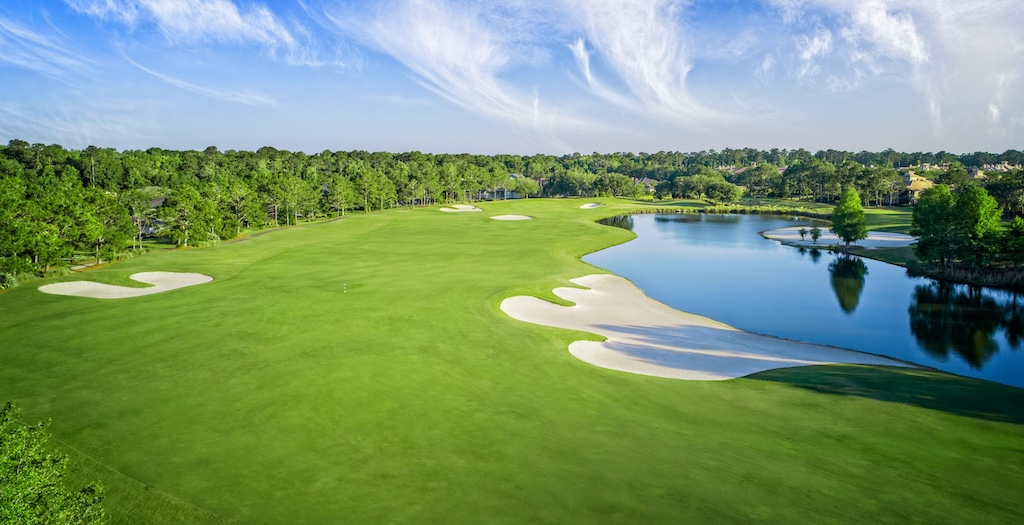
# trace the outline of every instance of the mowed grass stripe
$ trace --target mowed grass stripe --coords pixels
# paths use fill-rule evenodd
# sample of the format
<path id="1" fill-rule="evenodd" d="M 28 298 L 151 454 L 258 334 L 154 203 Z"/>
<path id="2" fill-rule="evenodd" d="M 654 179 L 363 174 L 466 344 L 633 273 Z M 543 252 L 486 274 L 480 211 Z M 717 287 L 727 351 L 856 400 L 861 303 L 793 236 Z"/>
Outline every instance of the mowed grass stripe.
<path id="1" fill-rule="evenodd" d="M 497 310 L 502 297 L 526 293 L 551 297 L 550 289 L 595 270 L 577 256 L 631 238 L 628 232 L 593 224 L 594 219 L 637 207 L 636 203 L 603 199 L 603 209 L 579 210 L 580 201 L 538 200 L 482 204 L 483 214 L 446 214 L 430 209 L 350 216 L 342 221 L 273 233 L 208 249 L 156 253 L 75 277 L 114 281 L 141 270 L 196 271 L 216 277 L 210 284 L 118 302 L 56 297 L 21 288 L 0 297 L 0 362 L 0 396 L 16 400 L 30 418 L 52 417 L 54 434 L 91 457 L 153 489 L 220 517 L 245 523 L 426 522 L 522 522 L 843 521 L 1012 522 L 1024 517 L 1022 463 L 1023 425 L 945 408 L 941 400 L 928 407 L 884 398 L 823 393 L 802 383 L 837 379 L 821 372 L 855 367 L 781 370 L 769 380 L 753 378 L 717 383 L 695 383 L 636 376 L 592 367 L 572 358 L 565 348 L 578 334 L 515 322 Z M 172 522 L 164 499 L 125 490 L 111 494 L 107 507 L 119 522 Z M 1022 399 L 1020 390 L 938 374 L 924 385 L 951 381 L 983 403 L 991 399 Z M 867 369 L 871 378 L 894 386 L 910 379 L 901 370 Z M 487 218 L 499 214 L 530 215 L 532 221 L 504 222 Z M 107 470 L 81 465 L 86 474 L 113 480 Z"/>

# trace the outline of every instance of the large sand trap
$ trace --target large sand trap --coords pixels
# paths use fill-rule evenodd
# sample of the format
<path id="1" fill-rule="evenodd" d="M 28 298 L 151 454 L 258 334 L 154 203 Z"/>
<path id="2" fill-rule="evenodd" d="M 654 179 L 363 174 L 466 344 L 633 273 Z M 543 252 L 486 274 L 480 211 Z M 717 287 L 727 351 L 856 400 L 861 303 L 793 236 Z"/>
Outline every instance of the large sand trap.
<path id="1" fill-rule="evenodd" d="M 809 234 L 802 240 L 799 234 L 800 228 L 810 230 L 811 226 L 795 226 L 762 232 L 763 236 L 770 239 L 777 240 L 789 245 L 821 248 L 834 244 L 845 244 L 837 236 L 826 228 L 821 228 L 822 233 L 817 243 L 814 243 Z M 898 233 L 880 232 L 869 232 L 867 239 L 859 241 L 851 245 L 863 247 L 867 249 L 900 247 L 909 246 L 918 240 L 912 236 Z"/>
<path id="2" fill-rule="evenodd" d="M 480 212 L 484 210 L 472 205 L 454 205 L 450 207 L 444 207 L 440 208 L 440 211 L 449 213 L 472 212 Z"/>
<path id="3" fill-rule="evenodd" d="M 515 221 L 532 220 L 532 217 L 523 215 L 501 215 L 497 216 L 489 217 L 494 220 L 511 221 Z"/>
<path id="4" fill-rule="evenodd" d="M 591 209 L 600 207 L 600 203 L 588 203 L 580 206 L 581 209 Z"/>
<path id="5" fill-rule="evenodd" d="M 143 296 L 201 284 L 212 281 L 212 277 L 197 273 L 155 272 L 142 272 L 129 276 L 133 280 L 153 285 L 145 288 L 134 288 L 100 283 L 89 281 L 79 281 L 59 283 L 41 286 L 39 291 L 50 294 L 107 299 L 114 299 Z"/>
<path id="6" fill-rule="evenodd" d="M 561 306 L 534 297 L 518 296 L 505 299 L 499 307 L 514 319 L 538 324 L 599 334 L 607 338 L 606 342 L 576 341 L 569 345 L 569 353 L 583 361 L 601 367 L 644 375 L 689 380 L 726 380 L 776 368 L 842 363 L 899 366 L 913 366 L 902 362 L 859 352 L 748 333 L 707 318 L 675 310 L 646 296 L 628 280 L 612 275 L 590 275 L 570 281 L 591 289 L 557 288 L 554 295 L 575 303 L 572 307 Z"/>

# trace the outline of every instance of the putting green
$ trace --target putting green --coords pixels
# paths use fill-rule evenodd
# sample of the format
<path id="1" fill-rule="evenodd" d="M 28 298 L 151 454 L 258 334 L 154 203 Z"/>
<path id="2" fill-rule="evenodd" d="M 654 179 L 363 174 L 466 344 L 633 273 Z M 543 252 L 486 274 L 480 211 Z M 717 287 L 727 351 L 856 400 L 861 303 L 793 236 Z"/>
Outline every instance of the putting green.
<path id="1" fill-rule="evenodd" d="M 91 281 L 129 285 L 128 275 L 148 271 L 198 272 L 215 278 L 207 284 L 123 301 L 88 301 L 39 293 L 34 287 L 18 287 L 0 296 L 0 400 L 14 399 L 30 420 L 53 418 L 51 430 L 74 459 L 75 479 L 100 479 L 108 487 L 107 507 L 114 523 L 201 523 L 224 519 L 248 523 L 354 523 L 851 522 L 1018 522 L 1024 515 L 1024 398 L 1020 390 L 928 371 L 845 366 L 787 369 L 716 383 L 675 381 L 601 369 L 579 361 L 565 350 L 571 341 L 596 337 L 514 321 L 498 309 L 503 298 L 529 294 L 565 304 L 550 291 L 598 270 L 578 260 L 579 255 L 630 239 L 631 233 L 591 222 L 642 205 L 604 198 L 596 212 L 581 213 L 579 200 L 533 200 L 486 203 L 487 214 L 469 213 L 457 219 L 431 208 L 351 216 L 340 221 L 285 230 L 205 249 L 153 253 L 86 273 Z M 492 213 L 535 217 L 512 226 L 488 218 Z"/>

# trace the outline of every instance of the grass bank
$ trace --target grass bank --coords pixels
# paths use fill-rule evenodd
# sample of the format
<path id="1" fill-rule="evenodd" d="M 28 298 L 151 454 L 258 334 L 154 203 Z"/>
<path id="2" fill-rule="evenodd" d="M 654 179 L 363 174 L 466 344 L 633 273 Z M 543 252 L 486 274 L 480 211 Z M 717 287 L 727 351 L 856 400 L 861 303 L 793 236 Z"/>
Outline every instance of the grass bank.
<path id="1" fill-rule="evenodd" d="M 109 489 L 107 507 L 114 523 L 444 523 L 917 522 L 940 523 L 1017 523 L 1024 519 L 1024 390 L 932 372 L 841 366 L 781 370 L 725 382 L 689 382 L 643 377 L 597 368 L 574 359 L 565 347 L 581 335 L 513 321 L 497 309 L 501 298 L 525 293 L 552 298 L 551 289 L 598 270 L 578 260 L 580 255 L 632 238 L 632 233 L 593 222 L 645 204 L 611 199 L 533 200 L 479 204 L 484 213 L 448 214 L 432 209 L 400 210 L 283 230 L 205 249 L 160 251 L 71 277 L 119 283 L 140 271 L 202 272 L 216 278 L 211 283 L 157 295 L 110 301 L 46 295 L 22 286 L 0 296 L 0 399 L 15 400 L 29 419 L 53 418 L 52 433 L 74 451 L 77 479 L 101 479 Z M 508 222 L 488 219 L 497 214 L 527 214 L 535 220 Z M 600 209 L 579 209 L 584 202 L 602 202 Z"/>

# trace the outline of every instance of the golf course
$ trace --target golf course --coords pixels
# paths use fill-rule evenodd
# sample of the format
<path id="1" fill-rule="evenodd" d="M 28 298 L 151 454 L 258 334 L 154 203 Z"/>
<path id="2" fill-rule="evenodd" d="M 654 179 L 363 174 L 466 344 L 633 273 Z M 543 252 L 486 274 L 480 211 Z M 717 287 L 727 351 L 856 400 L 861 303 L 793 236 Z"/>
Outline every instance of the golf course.
<path id="1" fill-rule="evenodd" d="M 440 206 L 397 209 L 278 229 L 205 248 L 159 250 L 99 268 L 20 285 L 0 295 L 0 402 L 13 400 L 30 422 L 48 420 L 56 449 L 70 457 L 70 483 L 102 482 L 109 522 L 130 524 L 237 523 L 1024 523 L 1024 389 L 909 366 L 835 365 L 786 367 L 720 381 L 691 381 L 605 369 L 576 358 L 568 349 L 575 341 L 603 341 L 600 335 L 520 321 L 501 311 L 504 300 L 527 295 L 570 307 L 559 288 L 582 288 L 570 280 L 608 272 L 580 261 L 580 256 L 632 239 L 632 232 L 595 223 L 646 206 L 631 200 L 603 198 L 477 202 L 478 213 L 441 212 Z M 150 294 L 109 299 L 42 293 L 39 287 L 77 280 L 144 289 L 151 271 L 199 275 L 188 285 Z"/>

